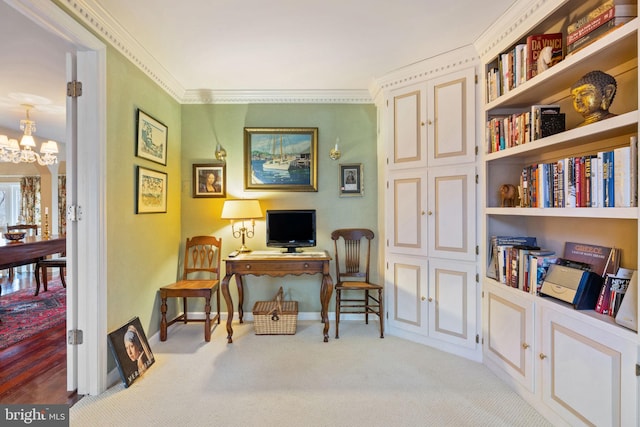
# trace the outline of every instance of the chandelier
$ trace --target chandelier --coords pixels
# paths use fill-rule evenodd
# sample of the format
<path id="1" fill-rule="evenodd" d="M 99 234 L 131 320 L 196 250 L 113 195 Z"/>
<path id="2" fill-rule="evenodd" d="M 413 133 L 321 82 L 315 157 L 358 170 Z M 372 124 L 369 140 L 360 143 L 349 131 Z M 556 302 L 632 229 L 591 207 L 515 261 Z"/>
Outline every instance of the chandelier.
<path id="1" fill-rule="evenodd" d="M 36 125 L 34 121 L 30 120 L 29 111 L 34 106 L 28 105 L 24 105 L 26 108 L 26 119 L 20 121 L 20 128 L 24 133 L 19 144 L 16 139 L 11 139 L 4 135 L 0 135 L 0 161 L 4 162 L 21 163 L 33 163 L 37 161 L 39 165 L 51 165 L 57 163 L 57 159 L 58 147 L 56 142 L 51 140 L 42 143 L 39 154 L 34 150 L 36 144 L 32 134 L 36 132 Z"/>

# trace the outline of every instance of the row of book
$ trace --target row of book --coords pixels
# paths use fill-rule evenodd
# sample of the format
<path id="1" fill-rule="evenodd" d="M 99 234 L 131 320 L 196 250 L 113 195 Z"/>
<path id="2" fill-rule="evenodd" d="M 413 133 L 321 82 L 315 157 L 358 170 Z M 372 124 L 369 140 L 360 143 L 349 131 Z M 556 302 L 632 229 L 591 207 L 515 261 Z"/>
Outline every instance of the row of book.
<path id="1" fill-rule="evenodd" d="M 487 102 L 490 102 L 511 91 L 564 59 L 565 56 L 572 54 L 587 46 L 637 16 L 637 6 L 628 0 L 605 0 L 602 4 L 573 20 L 566 28 L 566 40 L 562 32 L 530 35 L 507 51 L 502 53 L 486 69 L 486 84 Z"/>
<path id="2" fill-rule="evenodd" d="M 487 270 L 487 276 L 510 287 L 516 288 L 538 296 L 550 265 L 555 264 L 560 264 L 593 272 L 602 277 L 608 274 L 612 276 L 614 272 L 619 272 L 620 251 L 618 248 L 571 242 L 566 242 L 562 257 L 553 251 L 538 247 L 536 236 L 492 236 L 490 244 L 490 258 Z"/>
<path id="3" fill-rule="evenodd" d="M 566 55 L 570 55 L 587 46 L 600 38 L 619 26 L 631 20 L 637 16 L 637 6 L 634 4 L 621 4 L 630 0 L 606 0 L 605 2 L 579 17 L 571 24 L 567 26 L 566 49 Z"/>
<path id="4" fill-rule="evenodd" d="M 561 132 L 565 131 L 565 114 L 560 112 L 560 106 L 556 104 L 550 105 L 533 105 L 525 111 L 510 114 L 492 115 L 486 123 L 485 134 L 485 141 L 487 141 L 487 153 L 495 152 L 521 145 Z"/>
<path id="5" fill-rule="evenodd" d="M 554 162 L 533 164 L 523 168 L 520 178 L 520 207 L 547 208 L 598 207 L 638 207 L 638 189 L 637 138 L 633 135 L 629 145 L 590 155 L 564 158 Z"/>
<path id="6" fill-rule="evenodd" d="M 528 36 L 524 42 L 518 44 L 508 51 L 500 54 L 496 61 L 489 66 L 487 73 L 486 84 L 487 102 L 490 102 L 507 93 L 563 59 L 563 33 L 552 33 L 550 34 L 536 34 Z"/>
<path id="7" fill-rule="evenodd" d="M 604 281 L 595 307 L 595 311 L 602 314 L 606 314 L 612 317 L 616 317 L 633 275 L 634 270 L 622 268 L 619 268 L 616 274 L 607 274 Z"/>

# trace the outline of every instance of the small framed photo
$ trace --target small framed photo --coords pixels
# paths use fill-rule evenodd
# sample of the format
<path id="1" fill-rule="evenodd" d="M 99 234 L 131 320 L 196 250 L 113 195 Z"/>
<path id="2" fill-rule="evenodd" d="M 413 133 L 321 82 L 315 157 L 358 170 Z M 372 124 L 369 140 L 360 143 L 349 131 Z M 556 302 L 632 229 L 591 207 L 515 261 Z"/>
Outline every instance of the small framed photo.
<path id="1" fill-rule="evenodd" d="M 155 360 L 140 321 L 137 316 L 118 329 L 108 334 L 108 343 L 117 365 L 120 375 L 125 387 L 129 387 L 135 380 L 145 373 Z"/>
<path id="2" fill-rule="evenodd" d="M 340 164 L 339 169 L 340 197 L 359 196 L 363 195 L 363 164 Z"/>
<path id="3" fill-rule="evenodd" d="M 244 128 L 244 175 L 245 190 L 306 191 L 317 191 L 317 166 L 318 128 Z"/>
<path id="4" fill-rule="evenodd" d="M 193 164 L 193 198 L 215 198 L 226 197 L 226 164 L 222 163 L 223 164 Z"/>
<path id="5" fill-rule="evenodd" d="M 136 156 L 147 159 L 166 166 L 167 162 L 167 136 L 168 128 L 162 123 L 142 111 L 143 110 L 137 109 L 137 133 Z"/>
<path id="6" fill-rule="evenodd" d="M 167 210 L 167 188 L 168 178 L 166 173 L 153 170 L 138 166 L 137 169 L 137 194 L 136 213 L 165 213 Z"/>

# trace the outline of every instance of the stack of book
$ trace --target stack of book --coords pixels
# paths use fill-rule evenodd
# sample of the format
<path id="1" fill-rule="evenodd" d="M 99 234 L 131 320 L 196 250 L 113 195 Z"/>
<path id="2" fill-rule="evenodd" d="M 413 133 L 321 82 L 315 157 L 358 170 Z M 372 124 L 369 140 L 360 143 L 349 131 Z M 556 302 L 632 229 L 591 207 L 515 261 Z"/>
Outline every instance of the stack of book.
<path id="1" fill-rule="evenodd" d="M 637 6 L 634 4 L 625 4 L 631 0 L 606 0 L 603 4 L 593 9 L 583 16 L 581 16 L 575 21 L 567 27 L 566 50 L 567 55 L 571 54 L 595 41 L 617 27 L 631 20 L 637 16 Z"/>

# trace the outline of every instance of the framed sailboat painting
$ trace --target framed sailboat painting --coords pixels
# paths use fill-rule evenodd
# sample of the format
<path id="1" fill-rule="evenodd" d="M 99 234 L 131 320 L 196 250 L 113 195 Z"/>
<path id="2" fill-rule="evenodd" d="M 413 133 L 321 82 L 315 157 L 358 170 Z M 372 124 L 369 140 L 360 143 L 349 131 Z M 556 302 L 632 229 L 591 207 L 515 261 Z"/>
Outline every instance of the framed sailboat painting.
<path id="1" fill-rule="evenodd" d="M 304 191 L 317 192 L 317 162 L 318 128 L 244 128 L 244 176 L 245 190 Z"/>

